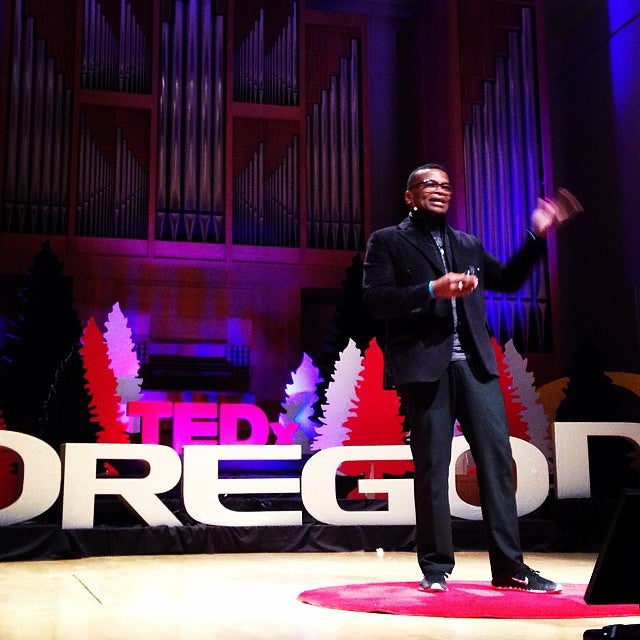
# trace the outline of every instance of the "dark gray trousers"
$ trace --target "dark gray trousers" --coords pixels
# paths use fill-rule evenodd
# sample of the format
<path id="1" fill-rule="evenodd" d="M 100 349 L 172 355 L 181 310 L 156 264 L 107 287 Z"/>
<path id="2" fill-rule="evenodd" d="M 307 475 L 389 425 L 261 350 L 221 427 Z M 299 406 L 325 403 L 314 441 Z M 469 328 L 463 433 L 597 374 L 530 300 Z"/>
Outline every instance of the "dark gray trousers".
<path id="1" fill-rule="evenodd" d="M 416 540 L 418 561 L 423 573 L 435 570 L 450 574 L 455 564 L 453 547 L 448 482 L 454 421 L 458 419 L 469 445 L 476 465 L 483 519 L 487 535 L 490 565 L 493 577 L 512 575 L 523 567 L 516 507 L 512 456 L 503 399 L 498 378 L 482 379 L 473 372 L 467 360 L 452 362 L 440 381 L 429 383 L 413 383 L 399 386 L 398 391 L 410 431 L 410 444 L 415 466 L 414 488 L 416 515 Z"/>

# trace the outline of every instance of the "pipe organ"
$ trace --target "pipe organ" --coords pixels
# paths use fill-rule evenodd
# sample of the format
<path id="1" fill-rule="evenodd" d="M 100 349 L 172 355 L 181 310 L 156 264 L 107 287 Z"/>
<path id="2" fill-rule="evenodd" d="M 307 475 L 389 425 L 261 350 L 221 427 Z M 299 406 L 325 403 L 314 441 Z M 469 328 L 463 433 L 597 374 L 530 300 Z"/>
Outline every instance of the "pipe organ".
<path id="1" fill-rule="evenodd" d="M 8 14 L 11 25 L 4 148 L 1 230 L 18 234 L 49 234 L 193 244 L 343 250 L 362 250 L 365 236 L 365 205 L 362 83 L 363 20 L 348 18 L 337 23 L 317 11 L 306 11 L 303 0 L 237 0 L 225 3 L 214 0 L 42 0 L 13 0 Z M 59 61 L 56 47 L 63 37 L 69 39 L 70 62 Z M 57 22 L 51 18 L 58 10 L 71 19 Z"/>
<path id="2" fill-rule="evenodd" d="M 25 14 L 23 0 L 15 0 L 9 63 L 10 74 L 7 107 L 7 132 L 3 154 L 5 159 L 4 180 L 0 230 L 9 232 L 33 234 L 65 234 L 68 229 L 70 158 L 72 138 L 73 83 L 71 78 L 57 67 L 55 58 L 47 52 L 47 42 L 37 34 L 35 17 Z"/>
<path id="3" fill-rule="evenodd" d="M 488 251 L 504 261 L 523 240 L 529 225 L 529 218 L 538 197 L 543 195 L 540 140 L 541 136 L 537 107 L 537 81 L 535 64 L 533 18 L 532 9 L 524 8 L 522 12 L 522 28 L 509 32 L 507 54 L 497 57 L 495 78 L 483 82 L 482 100 L 472 106 L 471 121 L 464 125 L 465 180 L 468 230 L 481 238 Z M 551 326 L 547 268 L 541 263 L 533 272 L 523 288 L 516 294 L 489 292 L 487 299 L 488 318 L 494 335 L 503 343 L 512 338 L 519 352 L 545 352 L 551 349 Z"/>

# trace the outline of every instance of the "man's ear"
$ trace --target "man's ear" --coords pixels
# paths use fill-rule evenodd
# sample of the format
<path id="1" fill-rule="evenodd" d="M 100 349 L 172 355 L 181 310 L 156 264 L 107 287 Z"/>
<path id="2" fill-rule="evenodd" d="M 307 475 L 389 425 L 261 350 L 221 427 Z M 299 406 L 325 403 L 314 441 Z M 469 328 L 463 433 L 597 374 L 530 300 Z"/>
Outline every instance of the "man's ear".
<path id="1" fill-rule="evenodd" d="M 409 207 L 413 206 L 413 203 L 411 193 L 409 190 L 406 190 L 404 196 L 405 202 Z"/>

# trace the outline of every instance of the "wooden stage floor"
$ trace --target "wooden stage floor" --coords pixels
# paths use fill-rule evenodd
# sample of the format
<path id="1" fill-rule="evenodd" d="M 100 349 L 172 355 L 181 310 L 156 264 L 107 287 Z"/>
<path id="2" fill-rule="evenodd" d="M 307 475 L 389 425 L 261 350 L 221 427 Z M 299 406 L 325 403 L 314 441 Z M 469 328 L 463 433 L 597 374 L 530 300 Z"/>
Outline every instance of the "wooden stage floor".
<path id="1" fill-rule="evenodd" d="M 299 592 L 318 587 L 358 582 L 419 580 L 419 573 L 413 552 L 387 552 L 380 557 L 374 552 L 297 553 L 283 553 L 89 557 L 71 560 L 0 562 L 0 640 L 202 640 L 206 639 L 351 640 L 362 637 L 371 640 L 489 640 L 506 639 L 547 640 L 581 640 L 584 630 L 614 624 L 640 624 L 640 617 L 618 619 L 538 620 L 449 619 L 362 613 L 325 609 L 297 602 Z M 528 553 L 524 560 L 544 575 L 565 583 L 588 583 L 597 555 L 591 554 Z M 452 579 L 488 580 L 488 560 L 484 552 L 460 552 Z"/>

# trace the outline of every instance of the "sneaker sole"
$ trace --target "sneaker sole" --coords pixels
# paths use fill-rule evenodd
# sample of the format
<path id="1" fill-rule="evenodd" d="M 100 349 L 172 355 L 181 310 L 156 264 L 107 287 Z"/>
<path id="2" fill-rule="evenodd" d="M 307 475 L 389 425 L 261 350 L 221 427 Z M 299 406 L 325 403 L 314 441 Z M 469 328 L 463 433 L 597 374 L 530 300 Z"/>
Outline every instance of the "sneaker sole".
<path id="1" fill-rule="evenodd" d="M 418 590 L 423 592 L 434 593 L 439 593 L 448 591 L 447 587 L 442 585 L 439 583 L 435 583 L 430 587 L 424 588 L 426 587 L 418 587 Z"/>
<path id="2" fill-rule="evenodd" d="M 555 589 L 543 590 L 545 589 L 529 589 L 522 587 L 515 587 L 500 586 L 492 585 L 492 588 L 499 590 L 507 590 L 523 592 L 545 594 L 554 594 L 562 592 L 563 586 L 558 584 Z"/>

